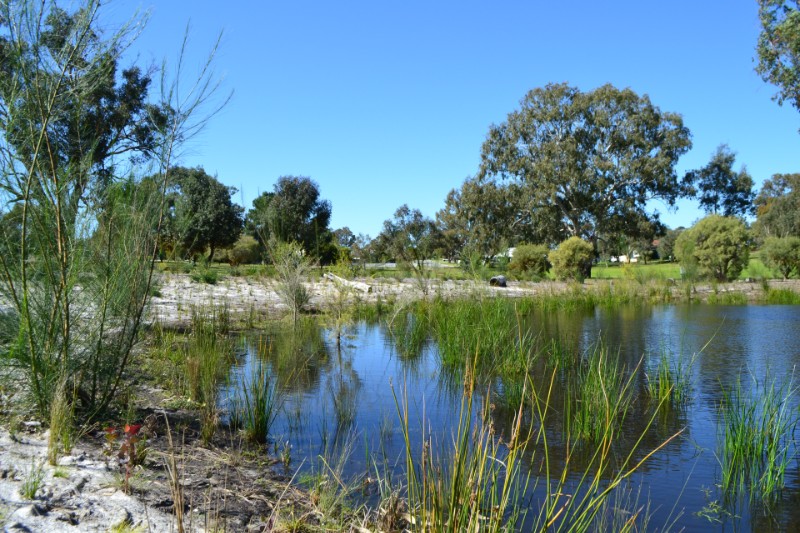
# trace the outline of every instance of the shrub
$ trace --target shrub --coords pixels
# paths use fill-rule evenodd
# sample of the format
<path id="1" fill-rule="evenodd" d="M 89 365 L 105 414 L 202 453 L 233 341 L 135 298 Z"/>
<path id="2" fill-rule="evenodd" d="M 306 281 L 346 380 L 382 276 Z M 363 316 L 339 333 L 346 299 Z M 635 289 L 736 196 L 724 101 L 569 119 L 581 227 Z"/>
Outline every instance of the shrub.
<path id="1" fill-rule="evenodd" d="M 771 237 L 766 240 L 762 250 L 762 256 L 767 265 L 776 270 L 786 279 L 791 275 L 793 271 L 797 271 L 800 266 L 800 238 L 796 237 L 787 237 L 781 238 Z"/>
<path id="2" fill-rule="evenodd" d="M 585 273 L 589 270 L 593 254 L 593 248 L 591 244 L 575 236 L 573 236 L 560 244 L 557 249 L 549 253 L 548 258 L 552 266 L 555 277 L 560 280 L 575 280 L 582 281 L 586 277 Z"/>
<path id="3" fill-rule="evenodd" d="M 237 266 L 243 264 L 250 264 L 257 263 L 261 257 L 260 246 L 256 239 L 248 235 L 242 235 L 237 241 L 232 248 L 227 251 L 228 260 L 231 266 Z"/>
<path id="4" fill-rule="evenodd" d="M 514 274 L 539 278 L 544 278 L 550 267 L 548 259 L 549 248 L 545 245 L 522 244 L 516 247 L 510 263 L 509 268 Z"/>
<path id="5" fill-rule="evenodd" d="M 686 271 L 692 271 L 696 269 L 699 275 L 721 281 L 725 281 L 735 279 L 747 264 L 749 259 L 748 234 L 744 224 L 740 219 L 732 217 L 724 217 L 717 215 L 711 215 L 699 221 L 691 228 L 683 232 L 677 239 L 674 252 Z"/>

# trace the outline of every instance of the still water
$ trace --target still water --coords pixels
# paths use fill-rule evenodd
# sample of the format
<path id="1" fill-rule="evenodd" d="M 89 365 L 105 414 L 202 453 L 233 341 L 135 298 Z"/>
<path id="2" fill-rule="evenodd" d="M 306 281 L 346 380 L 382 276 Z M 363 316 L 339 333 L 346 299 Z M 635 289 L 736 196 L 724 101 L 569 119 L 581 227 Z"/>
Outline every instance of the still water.
<path id="1" fill-rule="evenodd" d="M 750 507 L 746 500 L 728 501 L 719 489 L 720 404 L 723 392 L 738 383 L 747 391 L 774 380 L 790 388 L 796 387 L 795 371 L 800 359 L 800 306 L 715 306 L 695 304 L 651 307 L 636 306 L 565 312 L 535 312 L 526 318 L 542 343 L 554 338 L 578 353 L 590 350 L 601 340 L 628 369 L 641 365 L 643 370 L 652 370 L 664 354 L 690 363 L 691 396 L 685 408 L 655 420 L 639 448 L 641 457 L 677 432 L 683 432 L 648 460 L 627 486 L 629 498 L 638 498 L 638 506 L 650 504 L 648 529 L 696 531 L 773 531 L 800 528 L 800 468 L 795 454 L 786 473 L 787 488 L 768 512 Z M 457 423 L 462 387 L 461 378 L 442 371 L 435 343 L 429 340 L 411 352 L 399 348 L 385 326 L 359 323 L 343 336 L 339 348 L 332 332 L 306 324 L 301 335 L 276 332 L 250 336 L 246 344 L 246 355 L 234 373 L 248 373 L 256 357 L 267 363 L 279 381 L 284 403 L 269 438 L 276 451 L 289 454 L 289 471 L 313 472 L 319 468 L 319 455 L 336 456 L 345 448 L 350 450 L 343 475 L 364 480 L 402 469 L 405 451 L 397 405 L 408 398 L 413 448 L 420 450 L 423 431 L 439 442 L 448 443 Z M 640 435 L 650 417 L 645 400 L 637 398 L 622 430 L 630 440 Z M 512 413 L 499 405 L 491 412 L 498 436 L 507 433 Z M 493 394 L 503 386 L 488 379 L 479 400 L 494 404 Z M 645 372 L 638 372 L 634 390 L 644 391 Z M 550 454 L 554 463 L 560 462 L 556 444 Z M 797 409 L 796 391 L 792 391 L 792 406 Z M 367 491 L 364 499 L 376 498 Z M 529 497 L 535 507 L 536 494 Z"/>

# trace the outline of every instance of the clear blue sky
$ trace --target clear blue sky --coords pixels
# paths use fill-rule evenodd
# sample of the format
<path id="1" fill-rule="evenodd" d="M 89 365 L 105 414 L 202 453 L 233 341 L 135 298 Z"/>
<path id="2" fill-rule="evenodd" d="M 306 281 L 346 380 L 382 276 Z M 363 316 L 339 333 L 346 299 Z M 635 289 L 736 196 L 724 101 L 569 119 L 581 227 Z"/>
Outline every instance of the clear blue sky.
<path id="1" fill-rule="evenodd" d="M 680 160 L 679 172 L 705 165 L 718 144 L 725 143 L 738 153 L 737 166 L 745 164 L 758 185 L 773 174 L 800 171 L 800 112 L 770 100 L 775 91 L 754 73 L 755 44 L 759 31 L 756 0 L 566 2 L 522 1 L 257 1 L 197 1 L 155 0 L 140 2 L 119 0 L 109 6 L 111 18 L 120 19 L 140 10 L 150 10 L 150 21 L 132 50 L 145 63 L 175 58 L 186 24 L 191 23 L 190 64 L 199 64 L 220 31 L 224 32 L 216 67 L 233 99 L 183 155 L 182 165 L 201 165 L 223 182 L 243 191 L 236 200 L 250 208 L 253 197 L 272 188 L 279 175 L 301 175 L 313 178 L 333 207 L 332 228 L 346 226 L 374 237 L 399 205 L 406 203 L 433 218 L 448 192 L 477 170 L 481 145 L 491 124 L 502 122 L 528 90 L 553 82 L 567 82 L 587 91 L 608 82 L 647 95 L 661 110 L 681 113 L 693 136 L 694 148 Z M 675 214 L 656 204 L 668 226 L 689 225 L 701 215 L 695 201 L 684 201 Z"/>

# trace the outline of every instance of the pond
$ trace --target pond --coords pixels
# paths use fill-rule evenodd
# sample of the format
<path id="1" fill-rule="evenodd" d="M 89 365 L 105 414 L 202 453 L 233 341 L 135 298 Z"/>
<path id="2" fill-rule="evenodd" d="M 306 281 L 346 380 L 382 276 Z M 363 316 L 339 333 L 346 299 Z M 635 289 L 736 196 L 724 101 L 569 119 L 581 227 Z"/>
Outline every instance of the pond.
<path id="1" fill-rule="evenodd" d="M 800 306 L 733 306 L 691 304 L 660 306 L 633 306 L 562 311 L 528 309 L 521 319 L 527 332 L 534 332 L 536 346 L 554 346 L 584 358 L 604 345 L 606 357 L 615 358 L 619 372 L 630 377 L 631 401 L 612 454 L 619 466 L 634 447 L 631 462 L 646 461 L 622 486 L 619 498 L 605 512 L 631 513 L 643 507 L 648 529 L 766 531 L 784 530 L 800 521 L 800 471 L 794 445 L 794 425 L 786 430 L 779 452 L 790 454 L 785 474 L 786 487 L 768 504 L 761 503 L 754 490 L 734 494 L 722 489 L 723 402 L 738 390 L 745 405 L 774 383 L 790 420 L 796 420 L 798 404 L 793 374 L 800 359 Z M 383 323 L 358 323 L 345 332 L 338 347 L 335 334 L 307 321 L 294 333 L 275 331 L 248 336 L 245 355 L 233 372 L 236 377 L 249 373 L 258 361 L 266 363 L 278 382 L 283 404 L 270 431 L 270 446 L 287 460 L 290 474 L 299 470 L 299 480 L 329 468 L 357 482 L 401 474 L 405 466 L 405 444 L 399 410 L 408 405 L 411 449 L 416 455 L 422 448 L 423 434 L 435 443 L 450 444 L 458 423 L 465 373 L 446 366 L 433 337 L 420 334 L 414 343 Z M 564 434 L 566 414 L 562 410 L 572 375 L 533 363 L 529 370 L 532 386 L 549 391 L 550 404 L 557 407 L 542 422 L 553 435 L 548 441 L 548 469 L 558 473 L 566 464 L 576 484 L 584 471 L 591 471 L 592 446 L 574 446 Z M 497 438 L 509 436 L 515 409 L 505 398 L 513 387 L 493 373 L 476 380 L 475 406 L 487 405 Z M 665 358 L 674 370 L 682 367 L 689 396 L 678 408 L 661 408 L 646 395 L 647 387 Z M 533 479 L 542 474 L 542 442 L 531 444 L 523 461 Z M 543 484 L 531 483 L 527 499 L 534 515 Z M 360 492 L 363 501 L 375 503 L 378 489 Z"/>

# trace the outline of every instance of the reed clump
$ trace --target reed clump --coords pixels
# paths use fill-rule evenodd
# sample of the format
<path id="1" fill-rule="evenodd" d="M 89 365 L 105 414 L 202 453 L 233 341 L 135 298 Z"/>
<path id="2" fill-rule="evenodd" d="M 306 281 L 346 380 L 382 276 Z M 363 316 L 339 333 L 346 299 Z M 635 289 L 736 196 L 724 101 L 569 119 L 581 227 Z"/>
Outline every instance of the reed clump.
<path id="1" fill-rule="evenodd" d="M 646 392 L 649 398 L 660 406 L 683 407 L 690 398 L 691 390 L 690 373 L 694 358 L 687 360 L 680 356 L 673 358 L 664 350 L 659 358 L 656 367 L 646 373 Z"/>
<path id="2" fill-rule="evenodd" d="M 282 406 L 282 396 L 277 386 L 277 381 L 266 363 L 260 360 L 255 360 L 249 368 L 244 368 L 239 378 L 234 384 L 232 396 L 229 400 L 229 425 L 234 428 L 241 428 L 249 441 L 260 444 L 266 443 L 273 424 L 279 413 Z"/>
<path id="3" fill-rule="evenodd" d="M 800 415 L 790 400 L 796 389 L 790 383 L 781 385 L 767 378 L 761 383 L 753 381 L 753 391 L 745 391 L 740 380 L 724 393 L 720 408 L 722 418 L 720 432 L 720 442 L 718 454 L 721 468 L 721 487 L 728 496 L 735 496 L 749 490 L 749 501 L 768 504 L 776 500 L 785 486 L 786 471 L 796 456 L 796 445 L 792 436 L 800 419 Z"/>
<path id="4" fill-rule="evenodd" d="M 620 363 L 618 354 L 613 354 L 602 342 L 598 342 L 579 365 L 572 376 L 567 377 L 568 392 L 565 396 L 565 419 L 567 437 L 593 444 L 616 438 L 629 411 L 633 402 L 633 382 L 639 367 L 629 371 Z"/>

